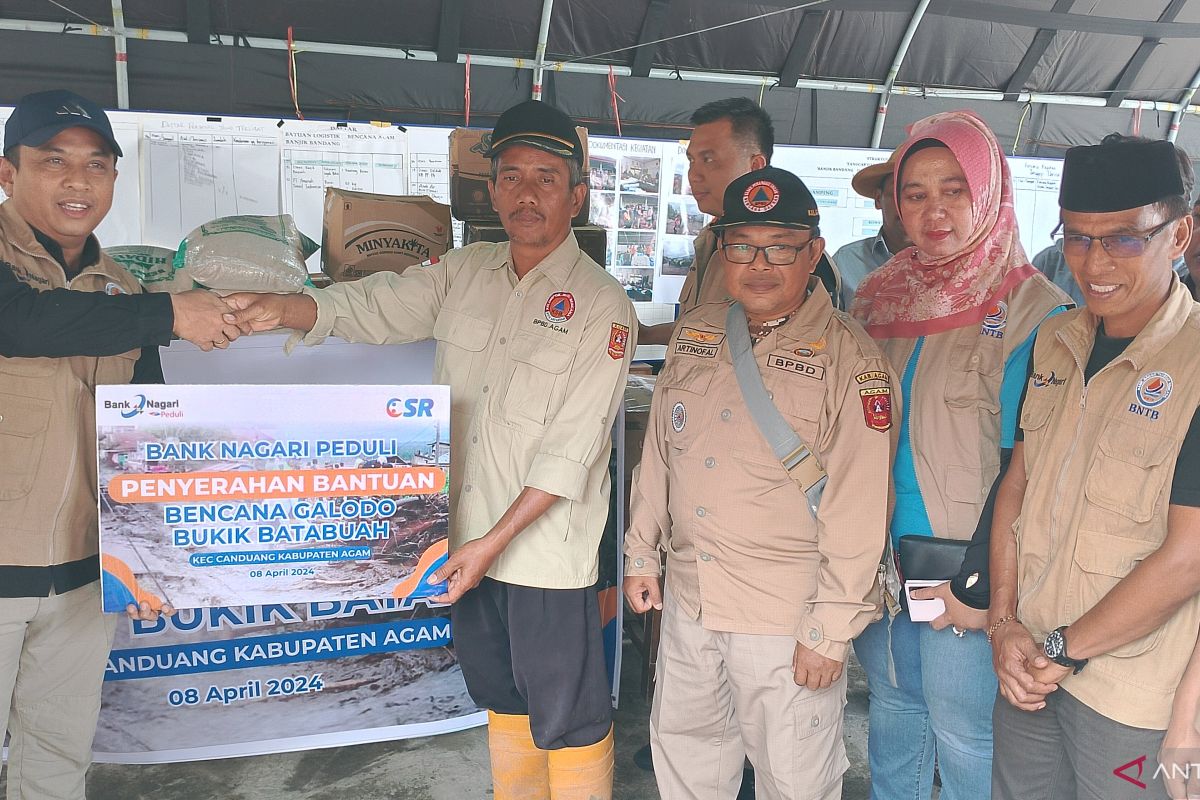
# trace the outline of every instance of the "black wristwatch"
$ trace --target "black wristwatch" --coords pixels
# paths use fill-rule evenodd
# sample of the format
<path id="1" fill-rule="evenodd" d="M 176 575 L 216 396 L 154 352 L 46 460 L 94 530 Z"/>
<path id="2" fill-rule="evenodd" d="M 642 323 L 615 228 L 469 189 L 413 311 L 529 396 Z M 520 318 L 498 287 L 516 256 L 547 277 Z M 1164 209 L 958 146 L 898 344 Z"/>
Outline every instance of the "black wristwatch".
<path id="1" fill-rule="evenodd" d="M 1048 634 L 1043 647 L 1045 656 L 1057 664 L 1073 669 L 1073 674 L 1077 674 L 1088 664 L 1088 659 L 1072 659 L 1066 653 L 1067 645 L 1064 633 L 1068 626 L 1062 626 Z"/>

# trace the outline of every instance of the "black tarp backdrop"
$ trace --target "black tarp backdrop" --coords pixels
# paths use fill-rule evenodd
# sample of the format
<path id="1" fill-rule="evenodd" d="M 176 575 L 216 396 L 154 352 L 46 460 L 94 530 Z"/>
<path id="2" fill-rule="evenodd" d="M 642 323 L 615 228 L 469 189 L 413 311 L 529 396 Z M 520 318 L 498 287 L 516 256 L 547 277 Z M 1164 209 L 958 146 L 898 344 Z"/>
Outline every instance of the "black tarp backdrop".
<path id="1" fill-rule="evenodd" d="M 760 101 L 774 118 L 780 143 L 868 147 L 880 96 L 866 92 L 821 90 L 780 85 L 780 77 L 882 84 L 918 2 L 914 0 L 827 0 L 789 11 L 802 0 L 556 0 L 548 35 L 548 62 L 576 59 L 595 64 L 633 65 L 639 38 L 670 39 L 650 47 L 649 67 L 756 76 L 750 84 L 618 76 L 622 130 L 628 136 L 673 138 L 686 135 L 690 112 L 705 101 L 738 94 Z M 284 50 L 245 46 L 246 38 L 283 39 L 290 24 L 297 40 L 431 52 L 450 46 L 449 55 L 502 56 L 533 62 L 542 0 L 290 0 L 284 3 L 225 0 L 125 0 L 130 107 L 139 110 L 293 117 Z M 1084 97 L 1179 102 L 1200 68 L 1200 0 L 932 0 L 897 76 L 899 87 L 1026 91 Z M 300 104 L 307 117 L 462 125 L 465 67 L 459 63 L 300 51 L 297 56 Z M 0 28 L 28 21 L 65 32 L 0 29 L 0 101 L 9 104 L 28 91 L 68 86 L 117 107 L 112 37 L 91 35 L 87 19 L 104 28 L 113 24 L 112 0 L 0 0 Z M 902 141 L 906 124 L 936 111 L 969 107 L 987 120 L 1005 146 L 1019 155 L 1059 157 L 1067 146 L 1096 141 L 1111 130 L 1165 137 L 1172 116 L 1169 111 L 929 97 L 893 94 L 881 144 L 888 148 Z M 600 135 L 616 133 L 607 76 L 551 69 L 544 76 L 545 96 Z M 478 64 L 471 69 L 471 124 L 490 125 L 504 108 L 531 96 L 531 70 Z M 1185 115 L 1178 143 L 1200 156 L 1200 117 Z M 160 32 L 188 33 L 201 43 L 156 40 Z M 685 34 L 765 14 L 770 16 L 693 35 Z"/>

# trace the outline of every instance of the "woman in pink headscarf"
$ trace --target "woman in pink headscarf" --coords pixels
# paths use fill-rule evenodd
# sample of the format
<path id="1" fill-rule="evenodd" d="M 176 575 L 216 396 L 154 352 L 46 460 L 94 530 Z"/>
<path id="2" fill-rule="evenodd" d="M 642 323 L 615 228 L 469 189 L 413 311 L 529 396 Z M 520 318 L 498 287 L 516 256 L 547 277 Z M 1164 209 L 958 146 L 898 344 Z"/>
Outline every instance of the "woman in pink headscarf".
<path id="1" fill-rule="evenodd" d="M 901 219 L 913 245 L 894 256 L 860 284 L 852 309 L 902 377 L 903 412 L 893 473 L 896 501 L 890 536 L 901 575 L 908 579 L 955 579 L 914 596 L 941 599 L 946 611 L 931 622 L 914 622 L 908 610 L 871 625 L 854 644 L 870 688 L 869 754 L 873 800 L 907 800 L 931 797 L 935 757 L 942 777 L 942 800 L 977 800 L 989 797 L 992 753 L 991 710 L 997 689 L 985 627 L 988 593 L 986 540 L 970 551 L 959 574 L 906 574 L 927 568 L 928 556 L 961 553 L 953 542 L 970 541 L 980 523 L 991 488 L 1012 445 L 1035 331 L 1044 319 L 1069 305 L 1069 299 L 1030 264 L 1018 238 L 1009 168 L 995 136 L 979 118 L 967 111 L 933 115 L 916 123 L 897 152 L 893 185 Z"/>

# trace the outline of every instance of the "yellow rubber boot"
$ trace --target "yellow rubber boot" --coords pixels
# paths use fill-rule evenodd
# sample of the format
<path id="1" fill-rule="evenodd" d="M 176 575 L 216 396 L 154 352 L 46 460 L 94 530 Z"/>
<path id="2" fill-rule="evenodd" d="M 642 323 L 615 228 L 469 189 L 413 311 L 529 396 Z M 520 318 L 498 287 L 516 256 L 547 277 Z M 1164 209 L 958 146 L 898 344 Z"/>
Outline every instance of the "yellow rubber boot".
<path id="1" fill-rule="evenodd" d="M 536 747 L 531 734 L 528 715 L 505 715 L 488 711 L 488 725 L 489 747 L 495 800 L 550 800 L 547 752 Z"/>
<path id="2" fill-rule="evenodd" d="M 611 728 L 606 737 L 596 744 L 584 747 L 566 748 L 548 751 L 550 796 L 554 800 L 612 800 L 614 760 L 613 734 Z"/>

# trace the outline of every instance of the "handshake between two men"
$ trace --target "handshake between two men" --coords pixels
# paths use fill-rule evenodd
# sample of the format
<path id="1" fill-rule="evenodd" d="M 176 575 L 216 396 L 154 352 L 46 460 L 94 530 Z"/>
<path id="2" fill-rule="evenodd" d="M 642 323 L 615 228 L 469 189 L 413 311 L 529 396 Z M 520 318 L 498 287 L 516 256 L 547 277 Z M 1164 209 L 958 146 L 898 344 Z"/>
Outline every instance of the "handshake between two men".
<path id="1" fill-rule="evenodd" d="M 223 297 L 204 289 L 195 289 L 170 296 L 174 314 L 173 333 L 205 351 L 227 348 L 232 341 L 251 332 L 271 330 L 284 327 L 308 331 L 316 321 L 316 304 L 310 297 L 300 294 L 264 294 L 245 292 L 234 293 Z"/>

